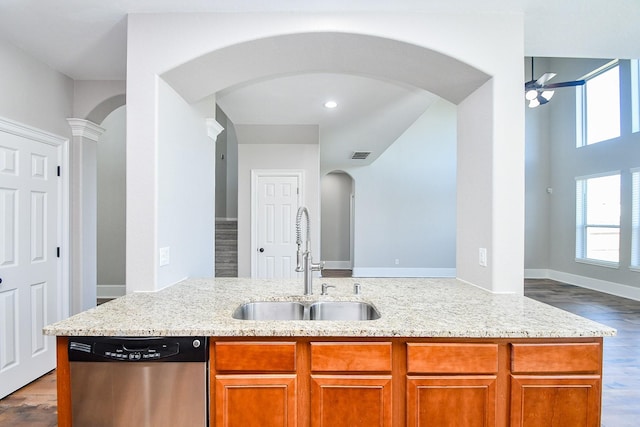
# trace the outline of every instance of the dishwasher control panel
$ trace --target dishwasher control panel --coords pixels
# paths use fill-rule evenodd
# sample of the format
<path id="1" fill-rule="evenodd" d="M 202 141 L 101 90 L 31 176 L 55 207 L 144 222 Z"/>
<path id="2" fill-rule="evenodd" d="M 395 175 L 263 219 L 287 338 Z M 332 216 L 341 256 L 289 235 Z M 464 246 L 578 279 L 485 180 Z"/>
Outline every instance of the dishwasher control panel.
<path id="1" fill-rule="evenodd" d="M 141 348 L 134 346 L 128 347 L 123 345 L 108 343 L 96 343 L 93 350 L 95 354 L 108 358 L 116 360 L 126 360 L 130 361 L 149 360 L 153 360 L 165 358 L 179 354 L 179 346 L 177 343 L 150 345 Z"/>
<path id="2" fill-rule="evenodd" d="M 69 361 L 110 361 L 133 362 L 174 361 L 206 361 L 208 353 L 207 340 L 203 337 L 69 337 Z"/>

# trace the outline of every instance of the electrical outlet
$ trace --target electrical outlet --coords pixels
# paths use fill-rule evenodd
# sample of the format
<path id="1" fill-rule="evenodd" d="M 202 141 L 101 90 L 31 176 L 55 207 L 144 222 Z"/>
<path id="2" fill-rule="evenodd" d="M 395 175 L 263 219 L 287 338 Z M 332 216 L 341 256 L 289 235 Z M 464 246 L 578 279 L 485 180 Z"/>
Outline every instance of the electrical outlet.
<path id="1" fill-rule="evenodd" d="M 480 266 L 487 267 L 487 249 L 485 248 L 479 248 L 479 264 Z"/>
<path id="2" fill-rule="evenodd" d="M 400 260 L 399 259 L 395 259 L 395 265 L 399 265 L 400 264 Z"/>
<path id="3" fill-rule="evenodd" d="M 168 247 L 164 247 L 159 249 L 159 265 L 160 267 L 168 265 L 170 262 L 170 248 Z"/>

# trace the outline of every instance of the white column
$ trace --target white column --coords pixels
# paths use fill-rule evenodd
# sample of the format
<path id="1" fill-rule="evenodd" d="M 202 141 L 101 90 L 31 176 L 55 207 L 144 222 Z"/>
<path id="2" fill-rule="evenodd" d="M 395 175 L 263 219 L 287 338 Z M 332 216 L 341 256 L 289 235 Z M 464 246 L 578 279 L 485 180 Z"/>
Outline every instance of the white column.
<path id="1" fill-rule="evenodd" d="M 70 205 L 71 235 L 71 315 L 96 306 L 97 290 L 97 149 L 97 143 L 104 130 L 96 124 L 86 120 L 74 118 L 67 119 L 72 130 L 71 159 L 71 201 Z"/>

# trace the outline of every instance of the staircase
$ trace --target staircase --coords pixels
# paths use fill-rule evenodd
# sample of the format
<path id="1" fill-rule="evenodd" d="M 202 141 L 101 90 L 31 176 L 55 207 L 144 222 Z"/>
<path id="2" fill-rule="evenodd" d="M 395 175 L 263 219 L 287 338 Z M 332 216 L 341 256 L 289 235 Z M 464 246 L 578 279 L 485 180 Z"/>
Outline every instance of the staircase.
<path id="1" fill-rule="evenodd" d="M 215 225 L 215 277 L 237 277 L 238 273 L 237 252 L 237 220 L 216 220 Z"/>

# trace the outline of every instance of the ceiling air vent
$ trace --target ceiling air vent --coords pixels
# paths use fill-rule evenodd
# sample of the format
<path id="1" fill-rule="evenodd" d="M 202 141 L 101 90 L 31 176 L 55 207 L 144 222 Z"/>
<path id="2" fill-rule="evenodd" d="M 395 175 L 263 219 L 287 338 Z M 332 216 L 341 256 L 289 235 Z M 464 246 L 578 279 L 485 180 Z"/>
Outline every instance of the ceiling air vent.
<path id="1" fill-rule="evenodd" d="M 353 152 L 351 159 L 358 160 L 363 160 L 367 158 L 371 153 L 372 152 L 358 151 L 357 152 Z"/>

